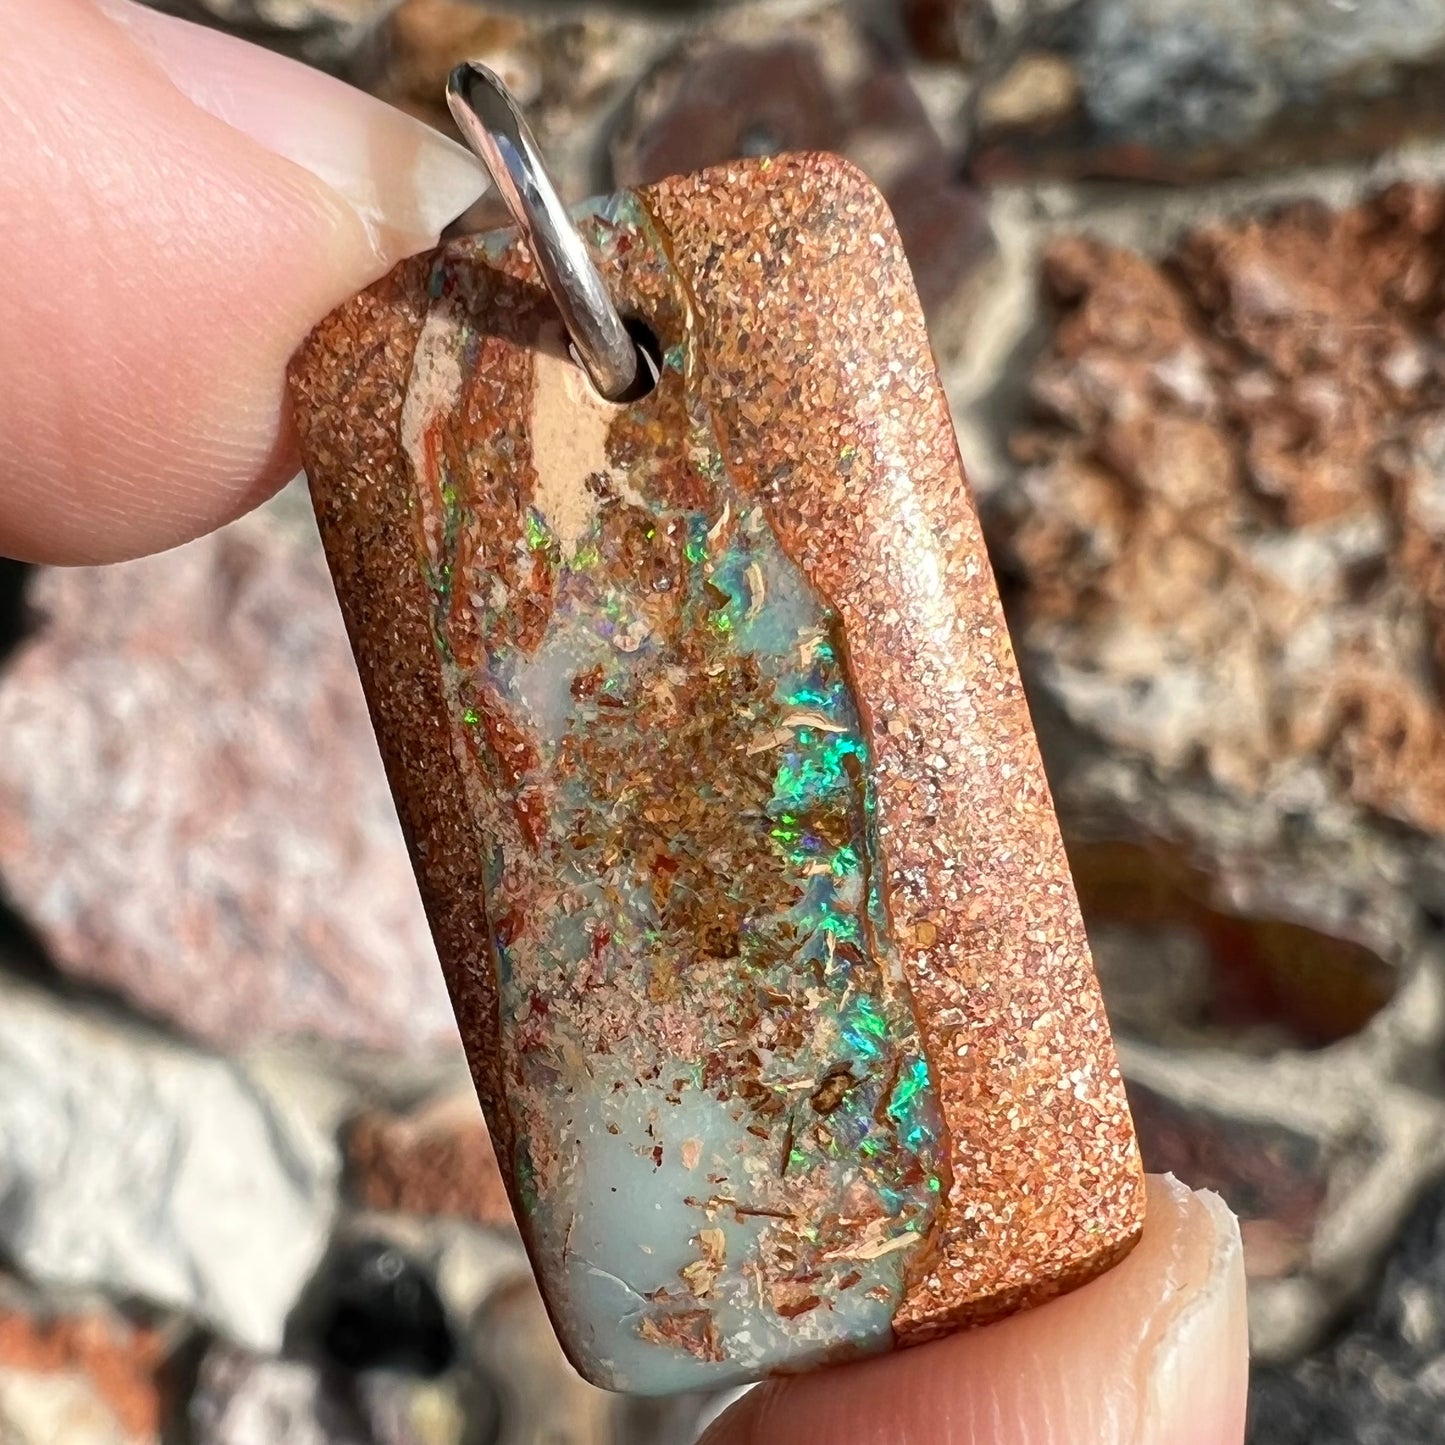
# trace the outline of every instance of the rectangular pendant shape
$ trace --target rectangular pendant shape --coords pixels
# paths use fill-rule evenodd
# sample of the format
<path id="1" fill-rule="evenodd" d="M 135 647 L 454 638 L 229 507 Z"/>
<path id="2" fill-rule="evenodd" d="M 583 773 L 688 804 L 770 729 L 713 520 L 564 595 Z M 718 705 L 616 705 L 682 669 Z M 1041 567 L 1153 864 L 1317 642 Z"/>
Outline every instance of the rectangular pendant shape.
<path id="1" fill-rule="evenodd" d="M 1084 1282 L 1127 1252 L 1142 1224 L 1142 1178 L 1123 1089 L 1014 659 L 914 291 L 890 216 L 872 184 L 836 157 L 798 156 L 728 166 L 595 203 L 577 219 L 619 306 L 656 336 L 661 375 L 650 394 L 628 405 L 601 401 L 568 356 L 560 323 L 515 235 L 464 240 L 408 263 L 324 320 L 292 363 L 292 397 L 321 530 L 480 1096 L 542 1289 L 569 1356 L 594 1383 L 648 1394 L 708 1388 L 890 1347 L 993 1318 Z"/>

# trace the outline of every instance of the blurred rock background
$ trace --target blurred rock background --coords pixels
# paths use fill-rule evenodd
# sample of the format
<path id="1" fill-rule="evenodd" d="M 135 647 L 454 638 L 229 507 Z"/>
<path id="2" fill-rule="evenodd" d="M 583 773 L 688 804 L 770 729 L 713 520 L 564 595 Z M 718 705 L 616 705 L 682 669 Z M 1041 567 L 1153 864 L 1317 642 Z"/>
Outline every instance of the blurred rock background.
<path id="1" fill-rule="evenodd" d="M 1445 146 L 1445 6 L 1413 0 L 865 0 L 852 4 L 564 4 L 557 0 L 163 0 L 165 7 L 322 66 L 445 128 L 441 81 L 457 58 L 480 57 L 508 76 L 573 197 L 739 155 L 818 146 L 850 154 L 887 192 L 913 262 L 1010 611 L 1150 1164 L 1220 1190 L 1244 1219 L 1257 1369 L 1250 1431 L 1255 1445 L 1438 1442 L 1445 1417 Z M 101 572 L 0 570 L 0 1434 L 6 1445 L 685 1445 L 720 1402 L 627 1403 L 590 1391 L 561 1361 L 529 1280 L 465 1071 L 304 498 L 294 491 L 222 534 L 163 557 Z"/>

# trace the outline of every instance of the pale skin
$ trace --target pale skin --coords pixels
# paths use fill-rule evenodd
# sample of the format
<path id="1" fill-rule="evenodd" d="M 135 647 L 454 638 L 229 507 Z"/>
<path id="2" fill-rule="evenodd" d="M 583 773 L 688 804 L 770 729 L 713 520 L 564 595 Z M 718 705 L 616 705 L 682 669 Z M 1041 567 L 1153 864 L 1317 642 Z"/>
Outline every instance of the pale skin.
<path id="1" fill-rule="evenodd" d="M 111 562 L 169 548 L 225 523 L 272 494 L 299 465 L 284 405 L 283 368 L 292 349 L 325 311 L 420 248 L 478 195 L 484 182 L 474 162 L 418 125 L 357 92 L 233 40 L 142 11 L 123 0 L 0 0 L 0 51 L 7 59 L 0 105 L 0 554 L 56 565 Z M 1237 1225 L 1217 1198 L 1153 1179 L 1144 1242 L 1120 1267 L 1070 1296 L 1009 1320 L 865 1363 L 767 1385 L 749 1394 L 712 1428 L 710 1445 L 1236 1445 L 1243 1439 L 1246 1363 L 1243 1268 Z"/>

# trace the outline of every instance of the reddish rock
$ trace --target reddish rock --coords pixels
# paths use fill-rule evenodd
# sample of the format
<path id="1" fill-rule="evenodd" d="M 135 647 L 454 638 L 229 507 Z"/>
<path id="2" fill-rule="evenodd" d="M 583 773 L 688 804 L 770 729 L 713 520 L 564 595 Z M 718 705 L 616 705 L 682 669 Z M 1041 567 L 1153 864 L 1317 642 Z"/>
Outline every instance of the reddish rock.
<path id="1" fill-rule="evenodd" d="M 1150 808 L 1116 799 L 1134 827 L 1144 822 L 1215 857 L 1234 852 L 1234 891 L 1247 894 L 1261 883 L 1259 860 L 1298 861 L 1335 895 L 1324 916 L 1353 906 L 1338 889 L 1342 878 L 1365 894 L 1383 888 L 1401 826 L 1420 840 L 1445 836 L 1445 721 L 1436 676 L 1444 654 L 1445 508 L 1438 499 L 1445 435 L 1445 371 L 1438 344 L 1445 320 L 1445 199 L 1435 190 L 1403 186 L 1342 212 L 1304 204 L 1272 217 L 1249 216 L 1196 229 L 1164 263 L 1081 238 L 1055 245 L 1044 276 L 1059 319 L 1031 382 L 1038 422 L 1014 438 L 1022 471 L 1004 507 L 1003 537 L 1021 583 L 1019 621 L 1042 684 L 1071 721 L 1140 773 Z M 1205 821 L 1200 789 L 1233 818 Z M 1100 818 L 1097 792 L 1073 810 Z"/>
<path id="2" fill-rule="evenodd" d="M 473 1091 L 435 1100 L 406 1115 L 375 1111 L 359 1116 L 349 1131 L 346 1148 L 354 1192 L 369 1209 L 465 1219 L 487 1226 L 510 1225 L 512 1213 L 493 1147 Z"/>
<path id="3" fill-rule="evenodd" d="M 169 554 L 116 567 L 41 572 L 30 594 L 42 622 L 0 676 L 0 872 L 10 898 L 66 973 L 123 993 L 140 1007 L 218 1044 L 241 1044 L 278 1035 L 310 1035 L 395 1050 L 453 1050 L 456 1035 L 328 576 L 301 499 L 290 497 L 216 535 Z"/>
<path id="4" fill-rule="evenodd" d="M 1411 1195 L 1438 1173 L 1439 1104 L 1426 1083 L 1440 1054 L 1438 909 L 1445 896 L 1445 699 L 1441 696 L 1445 539 L 1445 190 L 1400 185 L 1340 210 L 1312 203 L 1222 217 L 1178 236 L 1160 256 L 1078 236 L 1054 242 L 1042 274 L 1048 310 L 1012 449 L 1018 469 L 992 492 L 995 548 L 1012 585 L 1013 621 L 1110 1015 L 1125 1040 L 1124 1063 L 1146 1163 L 1219 1190 L 1244 1219 L 1255 1349 L 1280 1359 L 1316 1340 L 1362 1288 Z"/>
<path id="5" fill-rule="evenodd" d="M 1132 1037 L 1167 1045 L 1235 1043 L 1260 1050 L 1281 1045 L 1315 1048 L 1353 1037 L 1391 1000 L 1397 982 L 1393 963 L 1356 939 L 1320 930 L 1307 919 L 1249 916 L 1227 908 L 1213 879 L 1175 849 L 1151 840 L 1130 842 L 1074 842 L 1069 851 L 1073 875 L 1096 954 L 1113 1024 Z"/>
<path id="6" fill-rule="evenodd" d="M 0 1437 L 6 1438 L 6 1398 L 21 1388 L 23 1377 L 35 1377 L 26 1414 L 73 1421 L 81 1415 L 90 1429 L 87 1440 L 114 1437 L 141 1444 L 159 1439 L 165 1407 L 162 1374 L 172 1343 L 162 1331 L 130 1326 L 112 1315 L 92 1314 L 42 1316 L 0 1309 Z M 57 1409 L 35 1408 L 34 1394 L 61 1383 L 69 1386 L 68 1397 Z"/>
<path id="7" fill-rule="evenodd" d="M 932 61 L 946 62 L 975 59 L 977 54 L 977 31 L 981 26 L 974 0 L 902 0 L 902 16 L 912 46 L 920 56 Z"/>
<path id="8" fill-rule="evenodd" d="M 1128 1091 L 1146 1168 L 1152 1172 L 1172 1172 L 1195 1187 L 1216 1190 L 1241 1218 L 1247 1269 L 1252 1278 L 1274 1278 L 1297 1272 L 1307 1261 L 1309 1246 L 1324 1206 L 1329 1180 L 1329 1161 L 1323 1141 L 1280 1124 L 1240 1120 L 1194 1105 L 1187 1107 L 1134 1081 Z"/>

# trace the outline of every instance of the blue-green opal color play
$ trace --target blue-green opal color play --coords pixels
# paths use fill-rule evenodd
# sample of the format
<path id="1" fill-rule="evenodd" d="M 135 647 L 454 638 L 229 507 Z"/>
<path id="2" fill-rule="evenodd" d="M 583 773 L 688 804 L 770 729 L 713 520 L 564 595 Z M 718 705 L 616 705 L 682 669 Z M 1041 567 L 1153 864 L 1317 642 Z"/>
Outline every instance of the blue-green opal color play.
<path id="1" fill-rule="evenodd" d="M 938 1207 L 942 1125 L 884 902 L 872 767 L 839 620 L 781 546 L 764 503 L 725 470 L 699 385 L 682 296 L 644 213 L 630 201 L 588 222 L 601 249 L 627 244 L 632 276 L 652 279 L 654 314 L 676 311 L 655 397 L 634 408 L 600 402 L 561 353 L 545 306 L 518 300 L 513 376 L 480 375 L 471 308 L 475 272 L 438 259 L 401 429 L 416 483 L 419 562 L 432 590 L 434 638 L 446 681 L 453 749 L 479 769 L 497 806 L 485 876 L 517 1186 L 544 1291 L 588 1377 L 640 1393 L 705 1388 L 891 1343 L 891 1318 Z M 525 434 L 488 402 L 498 385 L 529 388 Z"/>

